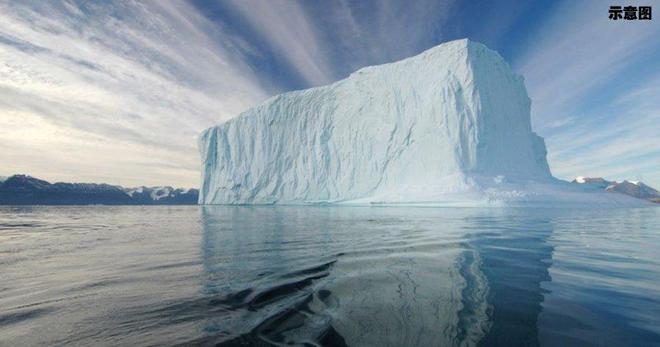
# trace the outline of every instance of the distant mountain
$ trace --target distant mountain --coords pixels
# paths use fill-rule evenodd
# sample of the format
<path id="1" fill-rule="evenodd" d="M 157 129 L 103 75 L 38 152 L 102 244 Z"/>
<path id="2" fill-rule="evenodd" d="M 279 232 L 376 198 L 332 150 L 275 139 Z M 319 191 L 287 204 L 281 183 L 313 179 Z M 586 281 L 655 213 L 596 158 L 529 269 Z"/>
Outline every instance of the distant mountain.
<path id="1" fill-rule="evenodd" d="M 25 175 L 15 175 L 0 181 L 0 205 L 26 205 L 33 204 L 56 205 L 78 205 L 97 204 L 120 205 L 174 205 L 197 204 L 198 190 L 194 189 L 175 189 L 171 187 L 150 187 L 128 188 L 105 184 L 75 183 L 52 183 Z"/>
<path id="2" fill-rule="evenodd" d="M 624 181 L 620 183 L 615 183 L 609 186 L 606 190 L 609 191 L 621 193 L 635 197 L 649 200 L 653 201 L 660 202 L 660 192 L 649 186 L 641 182 Z"/>
<path id="3" fill-rule="evenodd" d="M 660 203 L 660 192 L 653 188 L 641 182 L 624 180 L 623 182 L 609 181 L 599 177 L 592 178 L 580 176 L 573 180 L 572 183 L 583 184 L 591 186 L 611 192 L 619 193 L 642 199 L 648 200 L 653 202 Z"/>

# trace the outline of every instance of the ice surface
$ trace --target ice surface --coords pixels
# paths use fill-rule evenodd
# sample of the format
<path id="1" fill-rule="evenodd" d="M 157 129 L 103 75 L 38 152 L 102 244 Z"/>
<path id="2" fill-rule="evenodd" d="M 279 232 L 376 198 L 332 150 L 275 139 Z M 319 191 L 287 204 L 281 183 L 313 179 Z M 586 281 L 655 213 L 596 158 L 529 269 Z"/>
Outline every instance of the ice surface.
<path id="1" fill-rule="evenodd" d="M 439 45 L 416 56 L 393 63 L 364 68 L 331 85 L 282 94 L 228 121 L 203 132 L 198 141 L 202 159 L 202 181 L 199 202 L 205 204 L 337 203 L 376 204 L 482 204 L 549 201 L 580 202 L 586 199 L 606 203 L 617 199 L 563 183 L 553 178 L 548 166 L 544 141 L 531 130 L 530 101 L 521 76 L 514 74 L 500 55 L 481 44 L 464 39 Z"/>

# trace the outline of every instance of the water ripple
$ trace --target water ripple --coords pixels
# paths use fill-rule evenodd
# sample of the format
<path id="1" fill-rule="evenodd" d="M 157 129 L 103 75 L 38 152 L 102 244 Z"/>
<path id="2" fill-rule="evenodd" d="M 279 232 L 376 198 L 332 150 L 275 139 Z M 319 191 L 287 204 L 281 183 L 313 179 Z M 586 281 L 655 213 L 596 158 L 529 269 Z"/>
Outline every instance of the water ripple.
<path id="1" fill-rule="evenodd" d="M 274 207 L 225 207 L 111 206 L 69 207 L 0 207 L 0 346 L 82 345 L 183 346 L 196 345 L 239 346 L 406 346 L 617 345 L 640 346 L 657 345 L 660 335 L 660 260 L 656 255 L 660 245 L 660 212 L 656 209 L 615 210 L 406 208 Z"/>

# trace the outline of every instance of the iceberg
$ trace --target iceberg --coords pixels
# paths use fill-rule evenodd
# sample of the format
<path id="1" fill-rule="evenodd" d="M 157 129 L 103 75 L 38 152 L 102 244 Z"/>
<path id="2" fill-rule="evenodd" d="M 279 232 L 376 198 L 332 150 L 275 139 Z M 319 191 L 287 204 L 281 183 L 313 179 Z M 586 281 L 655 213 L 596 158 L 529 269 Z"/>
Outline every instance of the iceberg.
<path id="1" fill-rule="evenodd" d="M 200 204 L 312 204 L 316 203 L 381 204 L 479 205 L 519 202 L 581 202 L 587 200 L 604 203 L 630 203 L 627 197 L 613 197 L 586 190 L 553 178 L 548 165 L 544 140 L 532 131 L 530 116 L 531 102 L 527 94 L 522 77 L 514 73 L 498 53 L 481 44 L 464 39 L 442 44 L 413 57 L 392 63 L 360 69 L 344 79 L 330 85 L 278 95 L 232 119 L 204 131 L 198 140 L 202 161 L 202 182 L 199 197 Z"/>

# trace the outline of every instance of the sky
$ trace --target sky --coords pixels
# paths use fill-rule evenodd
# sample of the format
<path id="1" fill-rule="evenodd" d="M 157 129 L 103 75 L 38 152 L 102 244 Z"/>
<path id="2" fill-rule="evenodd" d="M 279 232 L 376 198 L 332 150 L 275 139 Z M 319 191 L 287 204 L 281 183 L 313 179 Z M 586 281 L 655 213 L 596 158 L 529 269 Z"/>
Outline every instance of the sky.
<path id="1" fill-rule="evenodd" d="M 524 79 L 532 104 L 533 129 L 546 140 L 551 171 L 557 177 L 570 180 L 576 176 L 598 176 L 614 180 L 640 180 L 660 189 L 660 0 L 620 3 L 599 1 L 379 1 L 328 0 L 324 1 L 246 0 L 200 1 L 0 1 L 0 176 L 23 173 L 51 181 L 111 183 L 127 186 L 154 185 L 197 187 L 200 181 L 197 135 L 204 129 L 232 117 L 276 94 L 326 84 L 342 79 L 361 67 L 395 61 L 421 52 L 443 42 L 467 37 L 498 51 Z M 608 6 L 617 5 L 651 5 L 659 17 L 648 21 L 609 21 Z"/>

